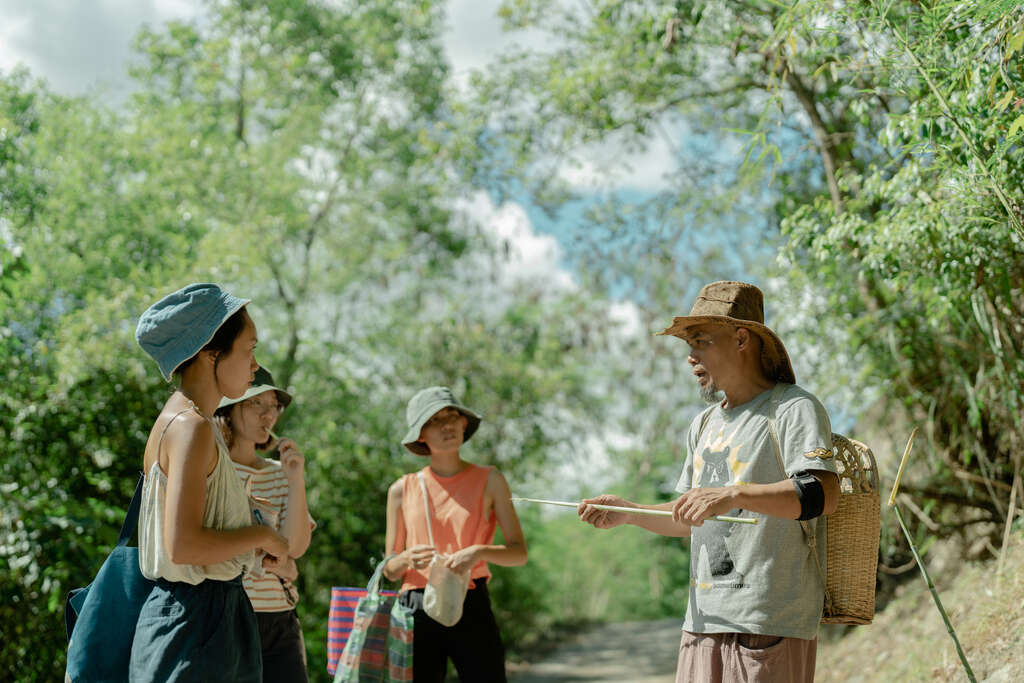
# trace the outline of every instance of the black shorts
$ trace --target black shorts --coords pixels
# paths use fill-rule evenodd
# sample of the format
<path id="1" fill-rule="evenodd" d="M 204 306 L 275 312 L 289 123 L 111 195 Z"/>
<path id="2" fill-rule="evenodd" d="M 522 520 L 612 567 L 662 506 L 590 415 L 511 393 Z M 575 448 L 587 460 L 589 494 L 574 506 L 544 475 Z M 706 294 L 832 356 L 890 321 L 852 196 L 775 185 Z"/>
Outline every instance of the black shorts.
<path id="1" fill-rule="evenodd" d="M 425 614 L 422 609 L 422 589 L 407 591 L 400 596 L 401 604 L 415 609 L 413 669 L 416 683 L 444 682 L 447 668 L 447 659 L 451 659 L 462 683 L 505 683 L 504 648 L 491 607 L 486 582 L 479 578 L 477 587 L 467 591 L 461 620 L 451 627 L 443 626 Z"/>
<path id="2" fill-rule="evenodd" d="M 308 680 L 302 634 L 295 609 L 281 612 L 255 612 L 260 634 L 264 683 L 286 682 L 290 683 L 306 683 Z"/>

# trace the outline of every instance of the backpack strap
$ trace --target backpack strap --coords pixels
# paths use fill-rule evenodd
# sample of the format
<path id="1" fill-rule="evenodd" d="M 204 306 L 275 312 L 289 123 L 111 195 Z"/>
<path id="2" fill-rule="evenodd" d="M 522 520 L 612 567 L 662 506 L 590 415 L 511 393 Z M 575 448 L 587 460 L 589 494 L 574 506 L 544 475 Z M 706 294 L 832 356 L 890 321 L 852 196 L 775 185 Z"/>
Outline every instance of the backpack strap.
<path id="1" fill-rule="evenodd" d="M 119 537 L 116 546 L 126 546 L 130 540 L 137 527 L 141 504 L 141 494 L 145 478 L 144 473 L 141 473 L 120 531 Z"/>
<path id="2" fill-rule="evenodd" d="M 776 416 L 782 400 L 782 396 L 787 385 L 778 381 L 773 389 L 769 401 L 769 414 L 768 418 L 769 432 L 783 476 L 787 473 L 782 455 L 781 443 L 776 426 Z M 823 587 L 826 613 L 830 613 L 832 609 L 832 601 L 827 588 L 825 573 L 820 561 L 817 550 L 816 533 L 816 523 L 813 528 L 808 521 L 799 521 L 810 553 L 813 558 Z"/>

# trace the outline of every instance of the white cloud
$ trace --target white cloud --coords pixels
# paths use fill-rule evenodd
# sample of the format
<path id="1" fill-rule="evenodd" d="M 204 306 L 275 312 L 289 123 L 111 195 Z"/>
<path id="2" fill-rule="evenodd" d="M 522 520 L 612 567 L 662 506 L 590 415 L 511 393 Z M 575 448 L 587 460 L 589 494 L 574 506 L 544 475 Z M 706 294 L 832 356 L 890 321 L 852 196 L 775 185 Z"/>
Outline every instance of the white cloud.
<path id="1" fill-rule="evenodd" d="M 504 32 L 497 13 L 501 0 L 449 0 L 444 43 L 452 68 L 456 85 L 464 88 L 471 72 L 475 70 L 482 70 L 500 54 L 515 45 L 542 50 L 550 41 L 544 34 L 536 30 L 509 32 Z"/>
<path id="2" fill-rule="evenodd" d="M 593 144 L 578 150 L 574 160 L 563 164 L 559 170 L 559 176 L 577 190 L 591 190 L 599 188 L 616 187 L 655 191 L 666 189 L 670 186 L 668 176 L 677 168 L 679 155 L 675 141 L 659 136 L 649 136 L 642 141 L 642 149 L 628 152 L 624 141 L 613 135 L 600 144 Z"/>
<path id="3" fill-rule="evenodd" d="M 47 80 L 56 91 L 67 94 L 82 94 L 97 86 L 103 87 L 116 96 L 126 95 L 130 88 L 127 68 L 133 38 L 144 23 L 155 24 L 175 18 L 190 18 L 200 15 L 200 4 L 194 0 L 101 0 L 97 2 L 66 2 L 62 0 L 0 0 L 0 68 L 7 70 L 24 63 L 35 75 Z"/>
<path id="4" fill-rule="evenodd" d="M 631 301 L 617 301 L 610 304 L 608 316 L 610 321 L 618 325 L 620 336 L 625 339 L 635 339 L 646 333 L 646 328 L 642 320 L 639 307 Z"/>
<path id="5" fill-rule="evenodd" d="M 477 192 L 471 199 L 460 201 L 455 209 L 479 225 L 483 232 L 495 241 L 497 248 L 492 262 L 488 265 L 481 263 L 476 266 L 493 269 L 493 273 L 502 289 L 518 287 L 532 287 L 543 293 L 574 291 L 579 287 L 570 273 L 562 264 L 562 248 L 553 236 L 536 232 L 526 212 L 521 205 L 510 201 L 496 207 L 486 192 Z M 490 259 L 491 253 L 479 256 Z"/>

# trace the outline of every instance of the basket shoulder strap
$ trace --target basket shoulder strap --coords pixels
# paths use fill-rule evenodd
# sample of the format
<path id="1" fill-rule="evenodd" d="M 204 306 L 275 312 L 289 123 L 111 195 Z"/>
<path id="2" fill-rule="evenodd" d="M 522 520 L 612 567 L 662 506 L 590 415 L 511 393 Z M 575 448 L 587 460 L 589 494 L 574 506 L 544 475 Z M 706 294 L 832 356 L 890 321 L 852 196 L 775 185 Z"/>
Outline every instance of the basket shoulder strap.
<path id="1" fill-rule="evenodd" d="M 696 443 L 698 448 L 704 430 L 709 422 L 711 414 L 714 410 L 714 406 L 712 406 L 701 412 Z"/>
<path id="2" fill-rule="evenodd" d="M 428 531 L 428 535 L 431 547 L 435 547 L 435 543 L 432 528 L 431 516 L 429 506 L 429 495 L 427 489 L 423 472 L 419 471 L 417 475 L 421 486 L 424 508 L 425 517 Z"/>
<path id="3" fill-rule="evenodd" d="M 780 468 L 784 477 L 786 472 L 784 461 L 782 455 L 781 443 L 776 424 L 776 415 L 785 387 L 782 383 L 777 383 L 771 391 L 768 422 L 769 432 Z M 816 529 L 807 521 L 799 521 L 810 553 L 814 561 L 824 592 L 826 613 L 831 611 L 832 601 L 828 591 L 824 568 L 822 567 L 817 550 Z"/>
<path id="4" fill-rule="evenodd" d="M 771 392 L 769 400 L 769 414 L 768 418 L 769 432 L 780 469 L 783 477 L 787 474 L 782 453 L 781 443 L 778 433 L 776 422 L 777 411 L 782 399 L 782 394 L 784 390 L 784 386 L 780 383 L 776 383 Z"/>

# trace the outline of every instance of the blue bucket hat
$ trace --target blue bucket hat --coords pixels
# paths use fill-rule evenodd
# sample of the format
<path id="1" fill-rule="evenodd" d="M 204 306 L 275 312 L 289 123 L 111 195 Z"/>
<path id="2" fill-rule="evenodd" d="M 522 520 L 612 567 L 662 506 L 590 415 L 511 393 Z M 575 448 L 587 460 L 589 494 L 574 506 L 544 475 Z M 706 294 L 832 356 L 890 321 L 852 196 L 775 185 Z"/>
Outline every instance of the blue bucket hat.
<path id="1" fill-rule="evenodd" d="M 406 415 L 408 430 L 402 441 L 403 445 L 411 452 L 417 455 L 430 456 L 430 451 L 426 444 L 418 440 L 423 427 L 430 418 L 445 407 L 453 407 L 468 419 L 463 438 L 465 443 L 476 432 L 482 419 L 480 415 L 459 403 L 450 389 L 446 387 L 436 386 L 424 389 L 418 392 L 408 403 Z"/>
<path id="2" fill-rule="evenodd" d="M 212 340 L 217 331 L 228 318 L 251 301 L 232 296 L 213 283 L 194 283 L 166 296 L 148 308 L 139 319 L 135 335 L 140 347 L 156 361 L 163 377 L 169 382 L 174 372 L 182 363 L 191 358 Z"/>

